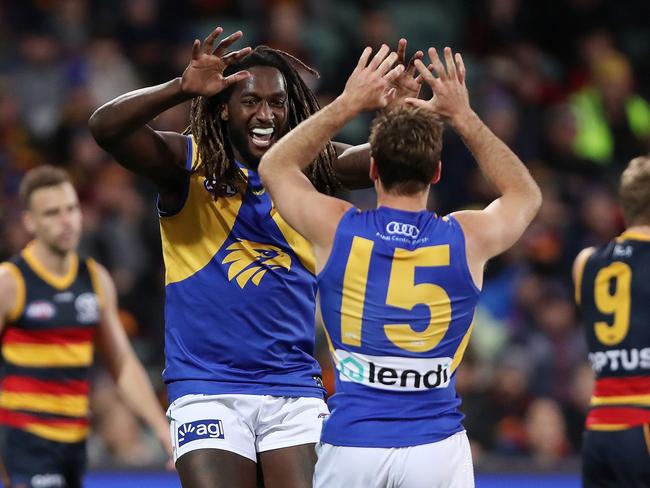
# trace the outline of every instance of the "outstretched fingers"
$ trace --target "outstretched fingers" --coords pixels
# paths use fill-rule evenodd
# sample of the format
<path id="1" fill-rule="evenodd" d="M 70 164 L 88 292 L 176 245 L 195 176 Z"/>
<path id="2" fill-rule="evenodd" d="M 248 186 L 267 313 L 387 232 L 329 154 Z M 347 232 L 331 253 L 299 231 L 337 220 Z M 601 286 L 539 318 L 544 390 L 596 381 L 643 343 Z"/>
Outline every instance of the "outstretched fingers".
<path id="1" fill-rule="evenodd" d="M 200 40 L 196 39 L 195 40 L 192 47 L 192 59 L 195 60 L 199 59 L 201 52 L 201 44 Z"/>
<path id="2" fill-rule="evenodd" d="M 223 81 L 224 87 L 227 87 L 238 82 L 246 79 L 250 76 L 250 72 L 246 71 L 239 71 L 235 73 L 224 78 Z"/>
<path id="3" fill-rule="evenodd" d="M 246 47 L 239 50 L 231 52 L 222 57 L 223 62 L 228 65 L 237 62 L 250 53 L 252 49 L 251 47 Z"/>
<path id="4" fill-rule="evenodd" d="M 212 54 L 214 47 L 213 49 L 214 42 L 219 35 L 223 32 L 223 27 L 218 26 L 204 39 L 203 46 L 203 52 L 207 54 Z"/>
<path id="5" fill-rule="evenodd" d="M 433 67 L 433 71 L 434 71 L 438 78 L 443 79 L 443 80 L 448 78 L 447 72 L 439 57 L 437 52 L 435 48 L 431 47 L 428 51 L 429 56 Z"/>
<path id="6" fill-rule="evenodd" d="M 377 69 L 380 75 L 384 75 L 388 73 L 396 62 L 398 56 L 397 53 L 393 52 L 384 59 Z M 398 66 L 402 66 L 403 69 L 403 65 L 399 64 Z"/>
<path id="7" fill-rule="evenodd" d="M 404 71 L 404 67 L 402 64 L 398 64 L 391 69 L 391 70 L 384 74 L 383 78 L 387 81 L 389 82 L 393 81 L 399 77 Z"/>
<path id="8" fill-rule="evenodd" d="M 424 80 L 424 78 L 422 75 L 418 73 L 417 77 L 415 79 L 416 82 L 421 84 Z M 425 68 L 431 73 L 433 70 L 433 66 L 434 65 L 430 64 Z M 413 66 L 414 71 L 417 71 L 416 64 L 415 66 L 415 61 L 414 59 Z"/>
<path id="9" fill-rule="evenodd" d="M 413 107 L 427 109 L 428 107 L 429 102 L 428 101 L 416 98 L 409 97 L 404 100 L 405 103 Z"/>
<path id="10" fill-rule="evenodd" d="M 441 82 L 435 78 L 430 70 L 434 68 L 430 64 L 428 68 L 421 60 L 415 60 L 414 62 L 415 66 L 419 73 L 419 77 L 421 77 L 435 92 L 435 85 Z"/>
<path id="11" fill-rule="evenodd" d="M 407 40 L 403 38 L 401 38 L 398 43 L 397 56 L 397 62 L 401 64 L 405 64 L 406 54 Z"/>
<path id="12" fill-rule="evenodd" d="M 446 67 L 448 74 L 450 79 L 457 80 L 457 74 L 456 65 L 453 58 L 452 51 L 450 47 L 445 47 L 444 52 Z"/>
<path id="13" fill-rule="evenodd" d="M 243 35 L 242 31 L 236 31 L 219 42 L 216 49 L 212 54 L 220 57 L 224 55 L 230 46 L 240 39 Z"/>
<path id="14" fill-rule="evenodd" d="M 461 54 L 457 52 L 455 55 L 455 59 L 458 69 L 458 80 L 463 86 L 465 85 L 466 73 L 466 69 Z"/>
<path id="15" fill-rule="evenodd" d="M 372 48 L 370 47 L 366 47 L 362 53 L 359 59 L 356 69 L 364 69 L 366 66 L 368 62 L 369 57 L 372 52 Z"/>
<path id="16" fill-rule="evenodd" d="M 406 71 L 410 76 L 414 75 L 416 70 L 415 68 L 415 64 L 414 63 L 416 59 L 422 60 L 424 56 L 424 53 L 420 50 L 418 50 L 410 59 L 408 65 L 406 65 Z"/>
<path id="17" fill-rule="evenodd" d="M 384 43 L 369 63 L 368 68 L 373 71 L 377 70 L 377 69 L 382 63 L 390 51 L 389 47 Z"/>

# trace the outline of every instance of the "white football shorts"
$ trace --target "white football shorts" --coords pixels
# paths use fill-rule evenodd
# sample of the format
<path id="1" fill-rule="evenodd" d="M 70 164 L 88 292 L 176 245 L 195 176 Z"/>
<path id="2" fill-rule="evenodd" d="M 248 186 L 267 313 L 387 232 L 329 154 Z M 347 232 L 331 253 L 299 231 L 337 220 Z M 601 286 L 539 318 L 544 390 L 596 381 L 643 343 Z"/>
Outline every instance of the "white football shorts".
<path id="1" fill-rule="evenodd" d="M 318 442 L 320 438 L 322 422 L 330 414 L 326 404 L 322 399 L 305 397 L 279 397 L 264 395 L 230 394 L 219 395 L 186 395 L 173 402 L 169 407 L 167 413 L 170 423 L 174 462 L 185 453 L 199 449 L 218 449 L 232 452 L 256 461 L 256 453 L 270 450 Z"/>
<path id="2" fill-rule="evenodd" d="M 474 475 L 470 447 L 466 432 L 462 431 L 435 443 L 399 448 L 376 448 L 336 446 L 320 442 L 316 448 L 318 459 L 315 469 L 313 488 L 331 488 L 335 487 L 360 488 L 474 488 Z"/>

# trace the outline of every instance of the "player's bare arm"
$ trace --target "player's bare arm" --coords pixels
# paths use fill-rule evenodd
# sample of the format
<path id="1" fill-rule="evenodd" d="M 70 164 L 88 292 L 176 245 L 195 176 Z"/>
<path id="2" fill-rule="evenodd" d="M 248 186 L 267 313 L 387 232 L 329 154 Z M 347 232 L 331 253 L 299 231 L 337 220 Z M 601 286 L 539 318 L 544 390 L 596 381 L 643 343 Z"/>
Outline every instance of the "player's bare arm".
<path id="1" fill-rule="evenodd" d="M 482 172 L 502 195 L 481 211 L 463 211 L 454 213 L 466 234 L 468 262 L 477 286 L 482 283 L 482 270 L 486 261 L 510 248 L 521 236 L 538 211 L 542 200 L 541 191 L 522 162 L 480 119 L 470 106 L 468 93 L 465 82 L 466 71 L 460 52 L 453 56 L 450 48 L 445 48 L 446 69 L 434 48 L 429 48 L 429 55 L 434 76 L 419 59 L 414 62 L 422 77 L 431 87 L 435 95 L 428 101 L 408 99 L 408 103 L 431 110 L 447 123 L 458 133 L 477 161 Z"/>
<path id="2" fill-rule="evenodd" d="M 393 68 L 397 55 L 389 52 L 389 48 L 385 45 L 370 59 L 372 49 L 367 48 L 363 51 L 357 66 L 348 80 L 343 93 L 329 105 L 299 125 L 272 147 L 263 157 L 259 168 L 261 177 L 280 213 L 291 226 L 315 244 L 319 263 L 325 262 L 339 221 L 342 215 L 352 206 L 345 201 L 319 194 L 301 171 L 315 158 L 322 146 L 349 121 L 362 111 L 385 107 L 396 92 L 388 83 L 403 71 L 403 65 Z"/>
<path id="3" fill-rule="evenodd" d="M 10 269 L 11 264 L 3 263 L 0 267 L 0 331 L 1 333 L 7 320 L 12 314 L 18 304 L 19 284 Z"/>
<path id="4" fill-rule="evenodd" d="M 370 145 L 364 144 L 353 146 L 337 142 L 332 142 L 338 155 L 334 168 L 338 179 L 344 187 L 350 189 L 367 188 L 372 186 L 372 181 L 369 177 Z M 416 70 L 414 60 L 423 58 L 423 51 L 418 51 L 413 54 L 408 62 L 406 60 L 407 40 L 403 38 L 398 41 L 396 62 L 406 68 L 395 79 L 390 82 L 391 87 L 395 88 L 395 97 L 389 101 L 388 109 L 403 103 L 408 98 L 415 98 L 419 95 L 423 79 Z"/>
<path id="5" fill-rule="evenodd" d="M 218 26 L 202 43 L 198 40 L 194 41 L 191 59 L 182 76 L 163 84 L 138 90 L 122 95 L 100 107 L 90 118 L 89 123 L 92 134 L 100 146 L 113 155 L 120 164 L 133 171 L 151 178 L 165 192 L 173 192 L 179 188 L 186 160 L 186 138 L 180 134 L 153 130 L 148 123 L 167 109 L 198 96 L 213 96 L 234 83 L 249 76 L 248 72 L 238 72 L 226 77 L 222 75 L 227 66 L 239 60 L 251 51 L 248 47 L 228 53 L 228 48 L 243 36 L 240 30 L 220 41 L 215 47 L 216 38 L 224 31 Z"/>
<path id="6" fill-rule="evenodd" d="M 102 314 L 99 330 L 99 338 L 98 347 L 107 368 L 118 388 L 119 393 L 129 408 L 151 428 L 171 458 L 171 446 L 168 423 L 144 369 L 132 348 L 118 315 L 117 293 L 113 281 L 106 269 L 96 262 L 92 262 L 98 281 Z"/>

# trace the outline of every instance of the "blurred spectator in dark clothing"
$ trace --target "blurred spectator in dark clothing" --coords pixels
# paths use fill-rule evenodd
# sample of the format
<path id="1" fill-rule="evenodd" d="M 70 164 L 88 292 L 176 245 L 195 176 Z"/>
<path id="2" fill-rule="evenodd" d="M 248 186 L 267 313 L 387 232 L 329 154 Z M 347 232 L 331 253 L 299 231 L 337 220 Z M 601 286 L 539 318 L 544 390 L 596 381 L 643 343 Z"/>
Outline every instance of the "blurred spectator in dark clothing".
<path id="1" fill-rule="evenodd" d="M 47 141 L 54 133 L 59 122 L 67 92 L 69 88 L 68 71 L 68 64 L 65 59 L 61 57 L 61 47 L 59 42 L 51 33 L 37 31 L 25 33 L 20 41 L 20 60 L 12 74 L 13 85 L 12 90 L 18 99 L 22 119 L 30 134 L 39 141 Z"/>

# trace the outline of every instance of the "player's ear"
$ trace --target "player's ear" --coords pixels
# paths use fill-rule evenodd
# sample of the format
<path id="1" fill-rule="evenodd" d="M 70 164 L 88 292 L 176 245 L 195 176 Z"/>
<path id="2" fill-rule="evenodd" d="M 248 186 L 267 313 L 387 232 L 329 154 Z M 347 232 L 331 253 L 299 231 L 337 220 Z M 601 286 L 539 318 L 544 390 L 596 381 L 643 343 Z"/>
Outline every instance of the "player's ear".
<path id="1" fill-rule="evenodd" d="M 441 170 L 442 164 L 440 160 L 439 160 L 436 165 L 436 169 L 431 181 L 431 184 L 435 184 L 439 182 L 441 177 Z"/>
<path id="2" fill-rule="evenodd" d="M 371 155 L 370 160 L 369 176 L 371 180 L 371 181 L 375 182 L 378 178 L 378 172 L 376 163 L 373 157 Z"/>
<path id="3" fill-rule="evenodd" d="M 220 116 L 221 120 L 226 121 L 228 121 L 229 114 L 227 105 L 224 105 L 221 110 L 220 112 Z"/>
<path id="4" fill-rule="evenodd" d="M 35 227 L 32 214 L 30 211 L 24 211 L 22 214 L 22 219 L 24 227 L 26 228 L 29 233 L 33 235 L 35 232 Z"/>

